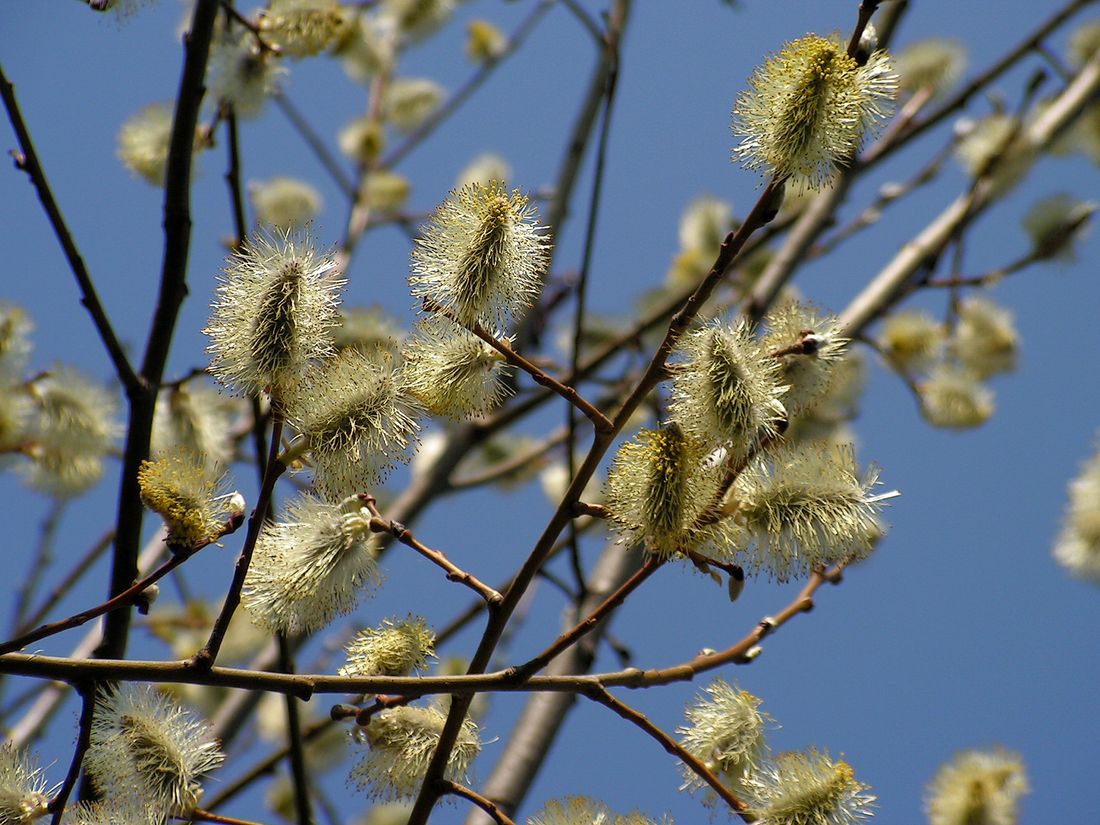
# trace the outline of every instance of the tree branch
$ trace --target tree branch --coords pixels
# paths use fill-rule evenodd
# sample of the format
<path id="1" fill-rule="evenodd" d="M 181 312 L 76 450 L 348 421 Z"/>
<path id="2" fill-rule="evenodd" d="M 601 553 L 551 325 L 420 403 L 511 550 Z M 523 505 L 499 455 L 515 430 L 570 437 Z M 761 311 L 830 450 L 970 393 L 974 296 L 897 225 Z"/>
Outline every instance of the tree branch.
<path id="1" fill-rule="evenodd" d="M 494 820 L 498 825 L 515 825 L 514 821 L 509 817 L 493 802 L 480 794 L 465 786 L 456 782 L 448 780 L 440 780 L 439 789 L 442 794 L 459 796 L 472 802 Z"/>
<path id="2" fill-rule="evenodd" d="M 82 703 L 82 707 L 78 727 L 77 741 L 67 774 L 61 786 L 49 804 L 49 809 L 52 814 L 51 825 L 60 825 L 68 799 L 79 778 L 84 757 L 90 745 L 91 731 L 94 714 L 97 687 L 95 681 L 79 685 Z"/>
<path id="3" fill-rule="evenodd" d="M 81 291 L 81 302 L 88 311 L 111 360 L 120 382 L 128 394 L 136 391 L 143 383 L 131 365 L 101 303 L 90 274 L 54 197 L 16 100 L 14 88 L 0 67 L 0 94 L 21 149 L 21 153 L 12 153 L 16 168 L 26 172 L 36 192 Z"/>
<path id="4" fill-rule="evenodd" d="M 32 643 L 56 634 L 82 625 L 94 619 L 123 607 L 134 605 L 145 590 L 186 561 L 203 548 L 238 529 L 243 519 L 237 515 L 224 524 L 218 534 L 191 548 L 180 549 L 155 571 L 138 581 L 114 597 L 94 607 L 59 621 L 43 625 L 6 642 L 0 644 L 0 654 L 16 651 Z"/>
<path id="5" fill-rule="evenodd" d="M 112 563 L 109 594 L 113 596 L 127 589 L 136 577 L 143 513 L 137 474 L 140 463 L 148 457 L 157 389 L 163 375 L 179 311 L 187 292 L 186 276 L 191 232 L 190 199 L 191 170 L 195 131 L 204 90 L 204 78 L 219 0 L 196 0 L 190 31 L 184 38 L 185 55 L 174 116 L 166 168 L 164 206 L 165 246 L 157 304 L 153 314 L 140 374 L 142 381 L 128 388 L 129 420 L 118 501 L 115 547 Z M 129 609 L 109 613 L 98 655 L 108 659 L 123 655 L 126 648 L 131 616 Z"/>
<path id="6" fill-rule="evenodd" d="M 757 818 L 750 813 L 747 805 L 741 800 L 711 771 L 700 760 L 685 749 L 651 721 L 643 714 L 617 699 L 608 691 L 601 687 L 593 687 L 582 691 L 584 695 L 593 701 L 603 705 L 633 724 L 659 743 L 669 753 L 679 759 L 707 784 L 744 822 L 753 822 Z"/>
<path id="7" fill-rule="evenodd" d="M 491 609 L 502 601 L 501 594 L 471 574 L 457 567 L 441 552 L 428 547 L 422 543 L 402 524 L 384 518 L 378 510 L 375 498 L 368 494 L 360 494 L 360 499 L 371 514 L 370 528 L 373 532 L 391 534 L 400 542 L 413 549 L 447 572 L 447 580 L 460 583 L 472 589 L 482 597 Z"/>

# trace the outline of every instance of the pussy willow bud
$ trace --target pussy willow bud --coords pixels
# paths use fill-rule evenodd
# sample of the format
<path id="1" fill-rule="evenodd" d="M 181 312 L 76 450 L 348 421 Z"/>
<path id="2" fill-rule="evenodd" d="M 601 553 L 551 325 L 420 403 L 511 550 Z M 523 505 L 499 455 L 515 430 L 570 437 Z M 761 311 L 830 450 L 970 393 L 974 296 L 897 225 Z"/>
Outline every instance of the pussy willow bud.
<path id="1" fill-rule="evenodd" d="M 426 669 L 435 652 L 435 635 L 422 617 L 411 617 L 398 621 L 387 619 L 377 628 L 368 628 L 359 632 L 347 646 L 348 663 L 339 670 L 341 676 L 359 677 L 380 676 L 406 676 Z"/>
<path id="2" fill-rule="evenodd" d="M 77 495 L 95 485 L 103 474 L 103 459 L 114 444 L 118 431 L 114 416 L 116 407 L 114 399 L 106 390 L 69 368 L 60 368 L 33 382 L 28 389 L 33 403 L 27 433 L 32 443 L 28 451 L 31 461 L 22 467 L 31 486 L 58 496 Z"/>
<path id="3" fill-rule="evenodd" d="M 477 184 L 483 186 L 489 186 L 495 182 L 503 187 L 512 177 L 512 169 L 505 159 L 499 155 L 492 153 L 482 153 L 474 158 L 462 169 L 456 180 L 455 189 L 459 190 Z"/>
<path id="4" fill-rule="evenodd" d="M 532 301 L 539 289 L 548 258 L 548 240 L 540 231 L 535 211 L 519 191 L 506 192 L 499 182 L 486 185 L 476 184 L 453 193 L 438 208 L 413 252 L 410 284 L 413 295 L 429 300 L 449 311 L 464 325 L 504 326 Z"/>
<path id="5" fill-rule="evenodd" d="M 335 44 L 341 35 L 344 23 L 337 0 L 270 0 L 260 19 L 260 29 L 267 41 L 289 57 L 299 58 L 313 56 Z"/>
<path id="6" fill-rule="evenodd" d="M 405 343 L 404 351 L 403 381 L 409 392 L 432 414 L 454 418 L 471 418 L 484 414 L 497 406 L 510 392 L 505 380 L 511 369 L 498 351 L 467 330 L 443 316 L 432 316 L 418 324 L 415 334 Z"/>
<path id="7" fill-rule="evenodd" d="M 953 365 L 940 365 L 930 372 L 927 379 L 919 385 L 922 406 L 921 410 L 926 420 L 934 426 L 955 429 L 968 429 L 981 425 L 993 415 L 995 408 L 993 392 L 971 371 Z"/>
<path id="8" fill-rule="evenodd" d="M 172 124 L 172 112 L 168 105 L 159 103 L 150 105 L 131 117 L 123 124 L 117 139 L 118 146 L 117 151 L 119 159 L 130 172 L 141 177 L 154 186 L 163 186 Z"/>
<path id="9" fill-rule="evenodd" d="M 872 467 L 862 479 L 855 474 L 851 449 L 811 443 L 795 446 L 757 457 L 736 480 L 733 493 L 737 520 L 754 539 L 754 548 L 745 567 L 748 573 L 763 572 L 783 582 L 792 576 L 806 576 L 815 567 L 865 558 L 883 532 L 878 519 L 882 498 L 870 494 L 878 482 L 878 470 Z"/>
<path id="10" fill-rule="evenodd" d="M 220 765 L 224 758 L 208 726 L 149 686 L 129 684 L 115 689 L 108 689 L 97 698 L 90 746 L 83 764 L 97 789 L 106 798 L 144 798 L 151 809 L 172 816 L 187 816 L 197 805 L 202 793 L 200 782 L 202 775 Z"/>
<path id="11" fill-rule="evenodd" d="M 846 54 L 843 45 L 837 40 L 808 35 L 785 45 L 779 54 L 768 59 L 749 79 L 749 88 L 737 99 L 733 114 L 733 133 L 743 138 L 733 154 L 749 168 L 792 179 L 796 189 L 820 189 L 838 165 L 846 163 L 870 131 L 888 117 L 898 84 L 885 51 L 874 52 L 863 66 Z"/>
<path id="12" fill-rule="evenodd" d="M 746 779 L 747 792 L 745 799 L 760 825 L 849 825 L 871 816 L 875 796 L 865 793 L 870 788 L 855 779 L 852 767 L 845 761 L 832 759 L 827 752 L 811 749 L 805 752 L 782 753 L 771 763 L 766 763 Z"/>
<path id="13" fill-rule="evenodd" d="M 967 369 L 981 379 L 1015 369 L 1018 352 L 1019 340 L 1011 311 L 982 296 L 973 296 L 959 302 L 957 323 L 948 345 L 952 355 Z"/>
<path id="14" fill-rule="evenodd" d="M 1069 501 L 1062 528 L 1053 550 L 1055 559 L 1074 576 L 1100 584 L 1100 452 L 1097 452 L 1085 463 L 1077 477 L 1069 484 Z"/>
<path id="15" fill-rule="evenodd" d="M 246 242 L 241 251 L 228 258 L 216 293 L 211 318 L 204 332 L 210 337 L 211 372 L 221 383 L 250 395 L 270 389 L 280 397 L 311 362 L 332 353 L 331 333 L 337 322 L 337 307 L 344 282 L 338 277 L 335 259 L 330 255 L 318 255 L 311 240 L 285 234 L 259 235 Z"/>
<path id="16" fill-rule="evenodd" d="M 214 43 L 210 56 L 211 72 L 210 91 L 213 98 L 231 106 L 234 114 L 241 118 L 250 119 L 260 116 L 268 99 L 277 93 L 279 79 L 287 73 L 275 54 L 258 47 L 252 34 L 247 32 L 238 36 L 227 34 Z"/>
<path id="17" fill-rule="evenodd" d="M 684 711 L 689 725 L 676 729 L 684 748 L 720 777 L 726 785 L 738 793 L 744 776 L 756 770 L 766 753 L 765 726 L 769 717 L 757 710 L 762 700 L 719 678 L 714 680 Z M 695 791 L 709 787 L 698 775 L 683 765 L 684 783 L 680 789 Z M 712 792 L 707 795 L 708 803 L 716 803 L 719 799 Z"/>
<path id="18" fill-rule="evenodd" d="M 428 78 L 395 78 L 386 86 L 382 103 L 382 119 L 403 133 L 411 133 L 421 126 L 441 105 L 445 92 L 439 84 Z"/>
<path id="19" fill-rule="evenodd" d="M 154 460 L 143 461 L 138 471 L 138 478 L 143 503 L 163 518 L 167 532 L 166 542 L 174 549 L 190 549 L 217 536 L 225 513 L 226 497 L 218 494 L 220 473 L 217 467 L 188 451 L 179 450 Z"/>
<path id="20" fill-rule="evenodd" d="M 455 9 L 455 0 L 384 0 L 382 7 L 384 16 L 395 20 L 398 28 L 404 37 L 411 41 L 417 41 L 428 37 L 448 21 Z"/>
<path id="21" fill-rule="evenodd" d="M 728 525 L 725 521 L 698 528 L 697 522 L 715 501 L 724 471 L 720 463 L 707 460 L 707 451 L 704 445 L 686 433 L 676 423 L 659 430 L 643 430 L 632 440 L 623 444 L 615 458 L 607 483 L 607 504 L 613 527 L 626 542 L 643 545 L 649 552 L 666 557 L 685 549 L 694 549 L 716 538 L 724 545 L 728 537 L 713 535 L 712 531 L 723 531 Z"/>
<path id="22" fill-rule="evenodd" d="M 320 193 L 312 186 L 302 181 L 287 177 L 276 177 L 266 181 L 257 181 L 250 184 L 248 188 L 249 195 L 258 223 L 285 232 L 302 229 L 317 216 L 322 207 L 323 203 Z"/>
<path id="23" fill-rule="evenodd" d="M 937 94 L 950 90 L 962 76 L 966 68 L 967 56 L 966 48 L 960 41 L 937 38 L 931 38 L 910 44 L 898 54 L 896 64 L 902 93 L 912 94 L 922 89 L 927 89 Z"/>
<path id="24" fill-rule="evenodd" d="M 948 763 L 941 767 L 927 789 L 926 808 L 931 825 L 1014 825 L 1018 820 L 1018 801 L 1029 789 L 1022 761 L 1018 755 L 1002 748 L 991 751 L 966 751 L 957 755 Z"/>
<path id="25" fill-rule="evenodd" d="M 836 320 L 833 316 L 822 315 L 811 305 L 788 301 L 777 306 L 765 319 L 766 332 L 761 343 L 764 349 L 772 353 L 785 352 L 776 356 L 781 368 L 780 381 L 789 388 L 783 398 L 783 404 L 791 415 L 795 416 L 811 408 L 828 390 L 835 368 L 844 356 L 848 341 L 839 334 Z"/>
<path id="26" fill-rule="evenodd" d="M 1076 256 L 1076 246 L 1086 233 L 1098 206 L 1096 202 L 1079 200 L 1069 195 L 1062 194 L 1049 197 L 1035 203 L 1022 221 L 1031 241 L 1034 256 L 1041 260 L 1073 261 Z"/>
<path id="27" fill-rule="evenodd" d="M 380 155 L 385 145 L 385 137 L 382 125 L 377 118 L 364 116 L 351 121 L 339 132 L 338 143 L 342 152 L 352 160 L 359 164 L 366 165 Z"/>
<path id="28" fill-rule="evenodd" d="M 407 462 L 418 429 L 416 406 L 404 395 L 398 377 L 392 369 L 376 364 L 354 349 L 347 349 L 307 373 L 288 395 L 288 418 L 303 436 L 312 456 L 315 486 L 329 500 L 338 500 L 363 490 L 380 481 L 397 462 Z"/>
<path id="29" fill-rule="evenodd" d="M 507 39 L 497 26 L 487 20 L 479 19 L 471 21 L 467 24 L 467 38 L 465 48 L 466 57 L 473 63 L 480 65 L 499 58 L 503 53 L 507 45 Z"/>
<path id="30" fill-rule="evenodd" d="M 742 321 L 733 326 L 716 323 L 690 332 L 679 340 L 672 368 L 674 383 L 670 403 L 670 414 L 683 430 L 701 441 L 726 445 L 739 455 L 755 447 L 760 441 L 773 437 L 787 415 L 780 399 L 787 389 L 780 382 L 781 364 L 761 347 L 748 323 Z"/>
<path id="31" fill-rule="evenodd" d="M 959 142 L 956 151 L 956 157 L 968 174 L 975 178 L 991 178 L 998 192 L 1004 193 L 1019 182 L 1030 169 L 1036 158 L 1035 148 L 1027 141 L 1019 121 L 1011 115 L 999 113 L 984 118 L 974 125 Z"/>
<path id="32" fill-rule="evenodd" d="M 940 357 L 946 336 L 943 325 L 925 312 L 917 310 L 894 313 L 888 316 L 883 325 L 879 346 L 902 368 L 910 372 L 924 372 Z"/>
<path id="33" fill-rule="evenodd" d="M 50 794 L 43 771 L 31 756 L 15 748 L 9 741 L 0 747 L 0 821 L 6 825 L 29 825 L 32 821 L 49 813 Z"/>
<path id="34" fill-rule="evenodd" d="M 370 792 L 372 797 L 383 800 L 409 798 L 418 792 L 438 743 L 446 718 L 445 714 L 433 707 L 404 706 L 382 711 L 375 715 L 360 735 L 369 747 L 351 773 L 351 781 Z M 460 782 L 465 781 L 472 762 L 480 752 L 481 744 L 476 725 L 467 718 L 462 724 L 444 772 L 444 778 Z"/>
<path id="35" fill-rule="evenodd" d="M 368 542 L 371 535 L 369 513 L 354 496 L 339 504 L 330 504 L 305 495 L 289 503 L 283 521 L 265 525 L 260 535 L 242 592 L 242 602 L 257 624 L 274 632 L 299 633 L 320 629 L 337 617 L 354 609 L 363 590 L 378 579 L 377 564 Z"/>
<path id="36" fill-rule="evenodd" d="M 239 400 L 222 395 L 210 388 L 190 383 L 164 390 L 158 395 L 155 412 L 151 447 L 153 455 L 161 455 L 180 450 L 185 450 L 210 465 L 227 466 L 232 459 L 234 446 L 231 438 L 232 420 L 239 411 Z"/>
<path id="37" fill-rule="evenodd" d="M 0 380 L 10 379 L 14 381 L 22 378 L 22 373 L 32 348 L 29 336 L 34 327 L 33 321 L 22 307 L 0 300 Z"/>
<path id="38" fill-rule="evenodd" d="M 658 825 L 658 823 L 671 824 L 669 819 L 656 820 L 637 810 L 624 815 L 616 814 L 605 803 L 583 796 L 576 796 L 548 802 L 542 810 L 530 816 L 527 821 L 528 825 Z"/>

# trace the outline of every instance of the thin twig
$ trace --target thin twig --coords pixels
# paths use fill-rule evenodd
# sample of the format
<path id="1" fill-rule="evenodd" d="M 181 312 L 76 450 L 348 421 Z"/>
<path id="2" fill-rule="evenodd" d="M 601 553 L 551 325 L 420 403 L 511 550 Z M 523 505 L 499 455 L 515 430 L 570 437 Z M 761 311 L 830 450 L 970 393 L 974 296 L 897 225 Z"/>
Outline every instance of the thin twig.
<path id="1" fill-rule="evenodd" d="M 51 825 L 60 825 L 68 799 L 76 785 L 79 778 L 83 761 L 90 744 L 91 734 L 97 689 L 97 683 L 93 681 L 80 684 L 78 689 L 81 696 L 82 706 L 78 729 L 78 735 L 70 765 L 64 781 L 49 804 L 49 809 L 52 813 Z"/>
<path id="2" fill-rule="evenodd" d="M 345 171 L 338 158 L 329 151 L 322 138 L 317 134 L 304 116 L 281 90 L 273 96 L 277 105 L 317 158 L 321 165 L 325 169 L 341 191 L 348 199 L 355 199 L 356 187 Z"/>
<path id="3" fill-rule="evenodd" d="M 594 39 L 598 43 L 602 43 L 604 38 L 603 33 L 599 26 L 586 9 L 575 0 L 561 0 L 563 6 L 575 17 Z"/>
<path id="4" fill-rule="evenodd" d="M 570 372 L 575 374 L 578 369 L 585 320 L 588 285 L 594 251 L 599 211 L 602 195 L 611 120 L 620 66 L 617 42 L 609 39 L 604 43 L 608 53 L 607 87 L 603 99 L 603 105 L 591 194 L 589 202 L 581 264 L 577 280 L 572 342 L 570 354 Z M 581 562 L 576 523 L 571 521 L 567 527 L 570 552 L 570 560 L 575 579 L 578 604 L 585 596 L 585 578 Z M 565 446 L 568 477 L 572 478 L 576 471 L 577 420 L 575 404 L 566 407 L 567 438 Z"/>
<path id="5" fill-rule="evenodd" d="M 295 808 L 298 819 L 298 825 L 311 825 L 314 821 L 310 797 L 311 792 L 304 752 L 300 716 L 297 698 L 289 694 L 284 697 L 285 702 L 287 725 L 288 752 L 293 790 Z M 294 664 L 291 649 L 284 634 L 279 634 L 278 639 L 280 669 L 285 673 L 294 674 Z"/>
<path id="6" fill-rule="evenodd" d="M 20 153 L 13 153 L 16 167 L 27 173 L 79 286 L 82 296 L 81 303 L 86 307 L 101 338 L 121 383 L 128 393 L 135 391 L 144 382 L 133 369 L 101 303 L 90 274 L 54 197 L 17 102 L 14 89 L 0 66 L 0 94 L 21 149 Z"/>
<path id="7" fill-rule="evenodd" d="M 514 821 L 510 818 L 492 801 L 466 786 L 450 780 L 440 780 L 438 784 L 441 794 L 458 796 L 469 800 L 494 820 L 499 825 L 515 825 Z"/>
<path id="8" fill-rule="evenodd" d="M 472 325 L 461 325 L 502 355 L 506 362 L 523 370 L 538 384 L 555 392 L 583 413 L 593 424 L 598 433 L 610 432 L 611 422 L 603 413 L 580 395 L 574 387 L 566 385 L 549 375 L 536 365 L 515 351 L 507 341 L 498 338 L 488 331 L 479 322 Z M 446 316 L 456 323 L 460 323 L 455 315 L 443 307 L 432 302 L 425 302 L 426 308 L 438 314 Z"/>
<path id="9" fill-rule="evenodd" d="M 421 542 L 402 524 L 383 517 L 377 507 L 375 498 L 368 494 L 360 494 L 359 498 L 371 514 L 370 528 L 373 532 L 393 535 L 398 541 L 414 550 L 444 570 L 448 580 L 463 584 L 478 593 L 490 607 L 497 605 L 504 599 L 500 593 L 471 574 L 456 566 L 441 552 L 426 546 Z"/>
<path id="10" fill-rule="evenodd" d="M 250 564 L 253 552 L 265 519 L 276 481 L 287 467 L 278 457 L 283 426 L 282 414 L 276 403 L 273 407 L 271 440 L 266 472 L 255 507 L 249 519 L 248 528 L 241 553 L 235 566 L 233 579 L 206 645 L 192 658 L 191 665 L 199 669 L 209 669 L 214 664 L 233 615 L 240 602 L 241 593 Z"/>
<path id="11" fill-rule="evenodd" d="M 750 813 L 747 805 L 740 799 L 699 759 L 688 751 L 652 722 L 643 714 L 616 698 L 604 688 L 597 686 L 583 691 L 583 695 L 595 702 L 603 705 L 636 726 L 658 742 L 669 753 L 679 759 L 701 779 L 745 822 L 753 822 L 757 818 Z"/>
<path id="12" fill-rule="evenodd" d="M 512 456 L 489 466 L 478 472 L 473 472 L 450 481 L 450 491 L 455 492 L 481 486 L 505 479 L 531 467 L 533 463 L 538 462 L 549 452 L 564 441 L 566 437 L 566 428 L 560 428 L 542 440 L 525 449 L 519 450 Z"/>
<path id="13" fill-rule="evenodd" d="M 237 818 L 215 813 L 211 811 L 197 808 L 192 810 L 189 814 L 188 819 L 194 821 L 216 823 L 216 825 L 261 825 L 261 823 Z"/>
<path id="14" fill-rule="evenodd" d="M 154 572 L 134 583 L 128 588 L 112 598 L 94 607 L 61 620 L 41 626 L 6 642 L 0 644 L 0 654 L 16 651 L 32 643 L 72 628 L 78 627 L 92 620 L 122 607 L 128 607 L 136 603 L 146 589 L 186 561 L 203 548 L 238 529 L 242 522 L 242 517 L 236 516 L 225 523 L 216 535 L 191 548 L 178 549 L 169 560 L 164 563 Z"/>
<path id="15" fill-rule="evenodd" d="M 650 555 L 639 570 L 605 600 L 582 621 L 558 637 L 549 647 L 527 662 L 512 669 L 516 680 L 522 682 L 543 668 L 562 652 L 574 644 L 581 638 L 592 630 L 646 580 L 662 566 L 663 562 L 661 558 Z"/>
<path id="16" fill-rule="evenodd" d="M 33 627 L 35 620 L 26 618 L 30 602 L 41 580 L 52 561 L 52 544 L 63 515 L 67 499 L 59 497 L 52 502 L 40 528 L 39 539 L 31 557 L 28 575 L 17 590 L 16 599 L 11 628 L 13 633 L 21 632 L 28 624 Z"/>
<path id="17" fill-rule="evenodd" d="M 391 169 L 429 136 L 448 118 L 464 104 L 466 100 L 484 84 L 504 61 L 518 50 L 532 30 L 553 4 L 554 0 L 538 0 L 507 41 L 500 53 L 485 61 L 469 79 L 460 87 L 401 143 L 381 159 L 377 168 Z"/>
<path id="18" fill-rule="evenodd" d="M 26 632 L 41 622 L 56 605 L 75 585 L 110 546 L 114 536 L 114 530 L 108 530 L 78 561 L 72 569 L 53 589 L 34 612 L 17 628 L 17 632 Z"/>
<path id="19" fill-rule="evenodd" d="M 157 389 L 162 379 L 181 306 L 188 292 L 186 279 L 191 233 L 190 192 L 195 132 L 205 87 L 204 80 L 218 7 L 218 0 L 196 0 L 190 30 L 184 38 L 184 62 L 177 94 L 165 174 L 164 205 L 164 249 L 159 288 L 140 371 L 142 381 L 128 389 L 129 418 L 117 506 L 115 547 L 112 562 L 109 593 L 113 595 L 126 590 L 137 576 L 143 511 L 137 476 L 140 465 L 148 457 Z M 125 652 L 131 618 L 129 609 L 110 613 L 105 622 L 104 637 L 97 654 L 106 658 L 121 657 Z"/>

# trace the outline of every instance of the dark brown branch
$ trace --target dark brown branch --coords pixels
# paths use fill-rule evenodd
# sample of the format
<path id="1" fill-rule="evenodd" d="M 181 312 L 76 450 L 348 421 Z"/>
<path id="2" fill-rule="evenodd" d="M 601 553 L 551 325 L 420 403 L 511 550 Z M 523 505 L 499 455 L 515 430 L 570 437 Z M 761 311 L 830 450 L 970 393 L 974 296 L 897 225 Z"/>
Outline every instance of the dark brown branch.
<path id="1" fill-rule="evenodd" d="M 88 311 L 111 360 L 121 383 L 128 393 L 135 391 L 143 382 L 131 365 L 101 303 L 90 274 L 54 197 L 16 100 L 14 88 L 0 67 L 0 94 L 21 149 L 20 153 L 12 152 L 16 167 L 28 175 L 81 291 L 81 302 Z"/>
<path id="2" fill-rule="evenodd" d="M 584 619 L 575 626 L 558 637 L 549 647 L 527 662 L 512 669 L 515 679 L 521 682 L 538 672 L 548 664 L 557 656 L 595 628 L 599 622 L 620 606 L 630 594 L 662 566 L 663 560 L 652 555 L 647 557 L 641 568 Z"/>
<path id="3" fill-rule="evenodd" d="M 235 239 L 232 245 L 234 250 L 240 250 L 247 237 L 247 225 L 241 176 L 241 166 L 238 121 L 233 109 L 228 107 L 224 114 L 227 136 L 227 166 L 225 178 L 229 192 L 230 204 L 235 232 Z"/>
<path id="4" fill-rule="evenodd" d="M 284 696 L 286 712 L 287 726 L 288 752 L 294 797 L 294 803 L 299 825 L 312 825 L 314 820 L 310 798 L 310 785 L 304 751 L 300 716 L 297 698 L 289 694 Z M 292 652 L 285 635 L 280 634 L 278 638 L 280 669 L 285 673 L 290 674 L 295 673 Z"/>
<path id="5" fill-rule="evenodd" d="M 122 466 L 109 594 L 113 596 L 127 589 L 136 577 L 143 513 L 137 474 L 142 461 L 148 457 L 157 388 L 162 379 L 180 308 L 188 292 L 186 278 L 191 230 L 190 191 L 193 147 L 200 106 L 204 93 L 204 79 L 219 0 L 196 0 L 190 30 L 184 37 L 185 58 L 177 97 L 166 167 L 164 203 L 164 254 L 157 302 L 152 318 L 140 374 L 142 381 L 128 389 L 129 421 Z M 105 623 L 104 638 L 96 654 L 104 658 L 120 657 L 125 653 L 131 618 L 129 609 L 110 613 Z"/>
<path id="6" fill-rule="evenodd" d="M 450 780 L 439 780 L 438 787 L 441 794 L 458 796 L 467 799 L 481 809 L 499 825 L 516 825 L 514 821 L 510 818 L 492 801 L 466 786 Z"/>
<path id="7" fill-rule="evenodd" d="M 373 532 L 390 534 L 400 542 L 414 550 L 444 570 L 448 580 L 463 584 L 478 593 L 491 608 L 504 600 L 500 593 L 471 574 L 461 569 L 454 564 L 441 552 L 428 547 L 415 538 L 411 531 L 398 522 L 384 518 L 378 510 L 374 497 L 368 494 L 360 494 L 360 499 L 371 514 L 370 528 Z"/>
<path id="8" fill-rule="evenodd" d="M 137 603 L 144 591 L 203 548 L 238 529 L 242 521 L 242 517 L 234 517 L 224 524 L 219 534 L 192 548 L 178 549 L 173 556 L 156 570 L 106 602 L 62 620 L 41 626 L 4 643 L 0 644 L 0 654 L 16 651 L 32 643 L 56 634 L 82 625 L 94 619 L 123 607 L 128 607 Z"/>
<path id="9" fill-rule="evenodd" d="M 641 713 L 617 699 L 607 690 L 598 686 L 582 691 L 586 697 L 608 708 L 624 719 L 632 723 L 660 744 L 670 754 L 678 758 L 712 789 L 744 822 L 753 822 L 757 818 L 750 813 L 747 805 L 741 800 L 711 771 L 696 757 L 689 752 Z"/>
<path id="10" fill-rule="evenodd" d="M 0 673 L 10 673 L 76 684 L 91 680 L 182 683 L 290 694 L 306 701 L 316 694 L 396 694 L 406 699 L 435 694 L 467 696 L 482 692 L 581 692 L 595 686 L 641 688 L 694 679 L 696 675 L 729 664 L 746 664 L 757 658 L 759 642 L 798 615 L 814 610 L 814 594 L 824 583 L 839 584 L 843 568 L 839 566 L 828 571 L 815 571 L 801 591 L 778 613 L 760 620 L 746 636 L 721 652 L 699 655 L 686 662 L 665 668 L 645 670 L 634 668 L 588 675 L 536 676 L 517 684 L 509 670 L 444 677 L 347 677 L 324 674 L 289 674 L 214 666 L 207 670 L 196 669 L 189 661 L 156 661 L 81 659 L 12 653 L 0 655 Z"/>
<path id="11" fill-rule="evenodd" d="M 860 4 L 857 21 L 849 40 L 847 47 L 847 54 L 854 58 L 858 56 L 860 42 L 866 28 L 870 22 L 871 18 L 880 4 L 881 0 L 863 0 Z"/>
<path id="12" fill-rule="evenodd" d="M 611 421 L 599 410 L 580 395 L 574 387 L 566 385 L 551 376 L 514 350 L 508 342 L 494 336 L 479 323 L 469 326 L 460 323 L 454 314 L 434 302 L 426 301 L 425 306 L 428 310 L 447 317 L 469 331 L 501 354 L 506 362 L 523 370 L 538 384 L 555 392 L 574 406 L 591 420 L 598 433 L 606 433 L 611 431 Z"/>
<path id="13" fill-rule="evenodd" d="M 94 714 L 97 687 L 95 681 L 78 685 L 82 703 L 81 715 L 78 725 L 78 735 L 72 759 L 65 779 L 48 806 L 52 814 L 51 825 L 60 825 L 68 799 L 76 785 L 79 778 L 84 757 L 90 745 L 91 731 Z"/>
<path id="14" fill-rule="evenodd" d="M 251 561 L 252 555 L 268 510 L 276 481 L 286 469 L 286 465 L 278 458 L 283 426 L 283 418 L 277 403 L 273 407 L 271 440 L 267 463 L 267 468 L 255 507 L 249 519 L 248 528 L 241 553 L 235 566 L 233 579 L 206 645 L 191 659 L 191 666 L 200 669 L 209 669 L 214 664 L 233 615 L 240 602 L 241 593 Z"/>

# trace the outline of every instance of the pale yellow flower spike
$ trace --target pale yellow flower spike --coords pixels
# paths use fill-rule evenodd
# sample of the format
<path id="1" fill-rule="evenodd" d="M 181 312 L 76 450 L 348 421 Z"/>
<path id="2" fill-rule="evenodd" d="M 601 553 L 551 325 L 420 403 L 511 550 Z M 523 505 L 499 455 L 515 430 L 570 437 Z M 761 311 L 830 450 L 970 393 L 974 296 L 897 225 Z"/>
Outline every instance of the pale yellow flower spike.
<path id="1" fill-rule="evenodd" d="M 898 84 L 885 51 L 874 52 L 863 66 L 847 55 L 840 41 L 811 34 L 785 45 L 779 54 L 768 59 L 750 78 L 748 90 L 740 95 L 733 110 L 733 132 L 744 139 L 734 150 L 734 157 L 751 169 L 761 170 L 768 174 L 791 178 L 796 191 L 806 188 L 820 189 L 839 165 L 844 165 L 869 132 L 889 115 Z"/>

